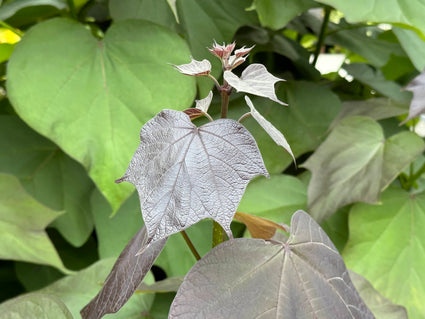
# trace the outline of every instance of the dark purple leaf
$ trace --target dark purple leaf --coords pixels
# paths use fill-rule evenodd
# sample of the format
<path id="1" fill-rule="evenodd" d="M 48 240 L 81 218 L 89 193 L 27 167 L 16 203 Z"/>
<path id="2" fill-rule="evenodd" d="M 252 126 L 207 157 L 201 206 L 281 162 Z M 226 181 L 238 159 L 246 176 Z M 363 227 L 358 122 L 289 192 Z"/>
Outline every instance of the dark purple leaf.
<path id="1" fill-rule="evenodd" d="M 259 175 L 269 176 L 254 138 L 240 123 L 230 119 L 220 119 L 198 127 L 191 123 L 189 116 L 182 112 L 170 110 L 164 110 L 145 124 L 140 133 L 141 143 L 136 151 L 124 176 L 116 182 L 127 181 L 135 185 L 140 197 L 141 209 L 148 232 L 148 243 L 170 236 L 206 218 L 211 218 L 218 222 L 231 238 L 230 224 L 247 185 L 252 178 Z"/>
<path id="2" fill-rule="evenodd" d="M 82 319 L 95 319 L 100 318 L 104 315 L 110 313 L 116 313 L 128 300 L 136 290 L 162 250 L 168 238 L 163 239 L 149 245 L 141 254 L 136 256 L 141 247 L 145 245 L 147 238 L 146 226 L 143 226 L 132 238 L 118 258 L 106 280 L 103 287 L 93 300 L 81 310 Z"/>
<path id="3" fill-rule="evenodd" d="M 364 319 L 375 318 L 358 294 L 351 281 L 344 263 L 337 250 L 320 226 L 306 212 L 298 211 L 292 217 L 290 236 L 286 242 L 270 241 L 243 238 L 225 242 L 212 250 L 191 269 L 178 291 L 170 310 L 169 318 L 319 318 L 353 318 Z"/>

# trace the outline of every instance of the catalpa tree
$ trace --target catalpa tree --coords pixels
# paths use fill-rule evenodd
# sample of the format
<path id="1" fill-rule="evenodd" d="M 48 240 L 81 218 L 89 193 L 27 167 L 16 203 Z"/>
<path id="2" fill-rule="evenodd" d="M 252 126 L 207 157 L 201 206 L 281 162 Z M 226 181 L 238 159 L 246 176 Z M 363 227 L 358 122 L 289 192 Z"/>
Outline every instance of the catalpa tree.
<path id="1" fill-rule="evenodd" d="M 197 101 L 195 107 L 184 111 L 163 110 L 141 128 L 140 143 L 124 175 L 117 182 L 130 182 L 136 187 L 145 224 L 130 241 L 119 257 L 98 295 L 81 312 L 83 318 L 101 318 L 104 314 L 117 312 L 138 288 L 165 245 L 169 235 L 180 232 L 199 261 L 185 277 L 171 306 L 169 318 L 226 318 L 234 314 L 242 318 L 252 317 L 273 318 L 328 318 L 332 316 L 340 318 L 374 318 L 354 287 L 344 263 L 336 248 L 321 228 L 307 213 L 300 211 L 294 213 L 290 227 L 236 211 L 248 183 L 258 175 L 269 176 L 255 139 L 241 123 L 247 116 L 252 116 L 277 144 L 281 146 L 295 159 L 291 149 L 283 134 L 279 131 L 257 111 L 249 97 L 244 96 L 249 111 L 236 120 L 227 118 L 230 96 L 234 90 L 267 98 L 282 105 L 287 105 L 276 97 L 274 84 L 282 80 L 270 74 L 262 64 L 251 64 L 238 76 L 231 71 L 244 62 L 253 47 L 235 50 L 235 43 L 224 45 L 215 44 L 208 50 L 222 62 L 223 80 L 221 84 L 211 73 L 211 63 L 207 60 L 197 61 L 192 58 L 189 64 L 174 65 L 175 69 L 185 75 L 210 78 L 221 96 L 221 119 L 214 120 L 207 112 L 214 94 Z M 213 249 L 201 259 L 184 230 L 206 218 L 214 219 Z M 253 238 L 233 238 L 230 223 L 235 218 L 245 223 Z M 198 127 L 191 120 L 202 116 L 210 121 Z M 224 242 L 224 233 L 230 239 Z"/>

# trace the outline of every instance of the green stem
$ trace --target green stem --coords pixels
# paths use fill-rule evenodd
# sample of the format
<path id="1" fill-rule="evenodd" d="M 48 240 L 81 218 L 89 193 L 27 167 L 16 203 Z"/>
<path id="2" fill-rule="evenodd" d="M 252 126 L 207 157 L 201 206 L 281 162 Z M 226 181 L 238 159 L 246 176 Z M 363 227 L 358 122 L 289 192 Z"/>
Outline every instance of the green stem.
<path id="1" fill-rule="evenodd" d="M 185 231 L 183 230 L 179 233 L 181 233 L 183 237 L 195 258 L 197 259 L 195 260 L 200 260 L 201 258 L 201 257 L 194 246 L 192 242 Z"/>
<path id="2" fill-rule="evenodd" d="M 326 35 L 327 26 L 329 21 L 330 15 L 332 8 L 328 6 L 325 6 L 324 11 L 324 18 L 321 27 L 317 44 L 316 49 L 314 55 L 314 59 L 312 63 L 313 66 L 315 66 L 317 62 L 319 55 L 325 39 Z"/>
<path id="3" fill-rule="evenodd" d="M 220 224 L 215 221 L 213 221 L 213 238 L 212 247 L 214 247 L 220 244 L 224 241 L 225 237 L 225 233 L 223 228 L 222 228 Z"/>
<path id="4" fill-rule="evenodd" d="M 415 183 L 417 179 L 419 179 L 425 172 L 425 162 L 418 171 L 414 174 L 409 176 L 409 178 L 405 186 L 407 190 L 410 190 Z"/>
<path id="5" fill-rule="evenodd" d="M 0 26 L 1 26 L 11 31 L 20 37 L 21 37 L 25 34 L 23 32 L 13 27 L 5 22 L 0 20 Z"/>
<path id="6" fill-rule="evenodd" d="M 69 6 L 70 13 L 73 19 L 78 20 L 78 16 L 75 8 L 74 1 L 75 0 L 67 0 L 68 8 Z"/>

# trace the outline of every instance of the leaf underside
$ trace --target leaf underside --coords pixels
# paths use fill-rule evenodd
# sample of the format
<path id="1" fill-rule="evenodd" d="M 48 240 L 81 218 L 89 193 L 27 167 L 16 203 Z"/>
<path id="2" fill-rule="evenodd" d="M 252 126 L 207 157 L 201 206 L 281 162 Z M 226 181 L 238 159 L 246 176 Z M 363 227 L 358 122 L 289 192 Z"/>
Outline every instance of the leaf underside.
<path id="1" fill-rule="evenodd" d="M 206 218 L 212 218 L 224 228 L 229 237 L 232 237 L 230 225 L 246 186 L 252 178 L 258 175 L 269 176 L 254 138 L 240 123 L 229 119 L 222 119 L 197 127 L 191 123 L 189 116 L 182 112 L 165 109 L 144 125 L 140 133 L 141 142 L 133 157 L 125 174 L 119 181 L 127 181 L 135 185 L 140 197 L 142 214 L 148 231 L 148 243 L 163 238 L 180 231 Z"/>
<path id="2" fill-rule="evenodd" d="M 197 318 L 201 317 L 228 318 L 230 313 L 242 318 L 375 318 L 364 303 L 353 286 L 344 263 L 337 250 L 322 229 L 309 215 L 302 211 L 298 211 L 293 216 L 291 226 L 291 235 L 286 242 L 273 241 L 269 242 L 259 239 L 236 239 L 224 243 L 216 247 L 195 265 L 185 278 L 171 306 L 169 318 Z"/>

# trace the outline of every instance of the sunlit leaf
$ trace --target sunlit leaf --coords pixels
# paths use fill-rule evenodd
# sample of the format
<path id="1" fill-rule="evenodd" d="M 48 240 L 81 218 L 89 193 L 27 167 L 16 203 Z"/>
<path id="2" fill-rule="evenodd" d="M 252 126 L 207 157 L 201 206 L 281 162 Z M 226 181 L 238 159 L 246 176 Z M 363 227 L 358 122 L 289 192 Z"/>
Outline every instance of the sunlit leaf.
<path id="1" fill-rule="evenodd" d="M 407 85 L 405 89 L 409 91 L 413 92 L 413 99 L 411 100 L 408 117 L 404 121 L 403 123 L 424 113 L 425 113 L 425 70 L 421 74 L 416 77 Z"/>
<path id="2" fill-rule="evenodd" d="M 352 281 L 354 285 L 358 291 L 361 297 L 369 308 L 373 313 L 377 319 L 408 319 L 407 312 L 405 307 L 392 303 L 390 300 L 384 297 L 372 286 L 370 282 L 360 275 L 349 269 L 349 274 Z"/>
<path id="3" fill-rule="evenodd" d="M 228 119 L 222 119 L 197 127 L 191 123 L 189 116 L 180 111 L 164 110 L 143 126 L 140 134 L 141 142 L 133 157 L 125 174 L 119 181 L 128 181 L 135 185 L 140 197 L 141 209 L 148 233 L 148 242 L 167 237 L 188 227 L 205 218 L 211 218 L 217 221 L 225 230 L 229 237 L 232 237 L 230 223 L 247 185 L 252 178 L 258 175 L 268 175 L 256 143 L 250 133 L 238 122 Z"/>
<path id="4" fill-rule="evenodd" d="M 422 269 L 425 264 L 425 254 L 423 254 L 423 244 L 425 240 L 425 193 L 414 194 L 398 188 L 390 187 L 382 195 L 380 205 L 371 205 L 360 203 L 354 205 L 350 212 L 349 221 L 349 240 L 344 250 L 343 255 L 348 267 L 365 277 L 381 294 L 395 303 L 402 305 L 407 308 L 409 318 L 422 318 L 425 314 L 425 274 Z"/>
<path id="5" fill-rule="evenodd" d="M 255 63 L 249 65 L 242 73 L 240 78 L 236 75 L 230 71 L 225 71 L 223 76 L 226 81 L 234 88 L 239 92 L 243 92 L 252 94 L 268 98 L 282 105 L 287 105 L 287 104 L 279 100 L 276 95 L 274 86 L 276 82 L 283 81 L 285 80 L 276 77 L 269 73 L 264 65 Z"/>
<path id="6" fill-rule="evenodd" d="M 204 98 L 200 100 L 196 100 L 196 108 L 200 110 L 205 113 L 207 113 L 209 107 L 211 103 L 213 96 L 213 95 L 212 91 L 210 91 L 207 97 Z"/>
<path id="7" fill-rule="evenodd" d="M 33 293 L 29 294 L 23 295 L 0 304 L 0 319 L 26 319 L 33 318 L 56 319 L 74 319 L 74 318 L 61 299 L 53 295 L 38 293 Z"/>
<path id="8" fill-rule="evenodd" d="M 8 64 L 7 81 L 8 96 L 15 110 L 27 124 L 41 134 L 47 136 L 65 152 L 78 161 L 86 168 L 96 185 L 107 199 L 115 211 L 133 191 L 132 185 L 118 186 L 113 182 L 122 173 L 131 157 L 131 153 L 137 145 L 137 141 L 134 137 L 145 122 L 166 106 L 184 109 L 192 104 L 196 88 L 194 78 L 180 75 L 168 63 L 180 64 L 187 60 L 190 54 L 187 45 L 178 35 L 163 27 L 146 21 L 129 20 L 113 23 L 102 40 L 95 38 L 87 27 L 76 21 L 63 18 L 55 18 L 37 24 L 29 30 L 16 46 Z"/>
<path id="9" fill-rule="evenodd" d="M 106 280 L 100 292 L 81 311 L 82 317 L 88 319 L 101 318 L 104 314 L 111 313 L 116 313 L 128 300 L 133 294 L 142 281 L 145 276 L 149 271 L 167 241 L 167 238 L 158 241 L 149 246 L 142 254 L 136 256 L 137 252 L 145 245 L 147 238 L 146 228 L 142 227 L 133 237 L 118 258 Z"/>
<path id="10" fill-rule="evenodd" d="M 63 213 L 54 211 L 44 206 L 32 198 L 23 188 L 16 177 L 5 174 L 0 174 L 0 259 L 16 260 L 48 265 L 54 266 L 64 272 L 68 272 L 64 266 L 50 239 L 45 231 L 46 226 Z"/>
<path id="11" fill-rule="evenodd" d="M 256 110 L 251 100 L 248 96 L 245 96 L 245 100 L 251 111 L 250 112 L 252 116 L 269 135 L 276 143 L 277 145 L 281 146 L 290 154 L 294 161 L 295 162 L 296 161 L 290 146 L 286 140 L 286 139 L 282 133 L 267 120 Z"/>
<path id="12" fill-rule="evenodd" d="M 191 58 L 191 62 L 187 64 L 177 65 L 173 65 L 175 69 L 181 73 L 186 75 L 197 76 L 208 76 L 208 75 L 211 71 L 211 63 L 207 60 L 205 59 L 201 61 L 193 60 L 195 59 Z"/>
<path id="13" fill-rule="evenodd" d="M 217 246 L 193 267 L 180 287 L 171 307 L 169 318 L 188 318 L 227 317 L 231 314 L 237 314 L 237 318 L 338 318 L 374 318 L 356 291 L 350 279 L 344 262 L 335 247 L 317 223 L 303 211 L 297 211 L 292 218 L 290 238 L 285 242 L 269 242 L 259 239 L 235 239 Z"/>

